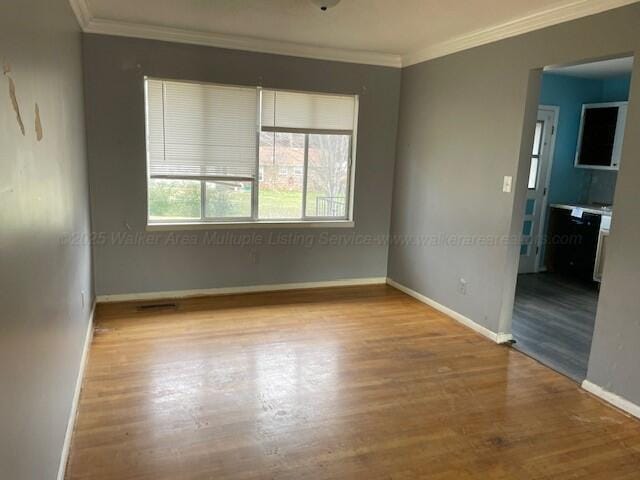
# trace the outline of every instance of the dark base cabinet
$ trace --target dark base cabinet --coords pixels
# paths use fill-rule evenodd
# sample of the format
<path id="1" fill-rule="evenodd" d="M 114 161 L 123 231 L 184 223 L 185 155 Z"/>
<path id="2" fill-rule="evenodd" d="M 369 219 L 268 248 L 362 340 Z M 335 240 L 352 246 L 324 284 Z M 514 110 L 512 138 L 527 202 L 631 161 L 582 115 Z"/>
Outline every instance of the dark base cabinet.
<path id="1" fill-rule="evenodd" d="M 548 271 L 561 273 L 592 282 L 596 255 L 601 216 L 584 212 L 581 218 L 572 217 L 570 210 L 558 208 L 550 208 L 549 222 L 546 247 L 545 264 Z"/>

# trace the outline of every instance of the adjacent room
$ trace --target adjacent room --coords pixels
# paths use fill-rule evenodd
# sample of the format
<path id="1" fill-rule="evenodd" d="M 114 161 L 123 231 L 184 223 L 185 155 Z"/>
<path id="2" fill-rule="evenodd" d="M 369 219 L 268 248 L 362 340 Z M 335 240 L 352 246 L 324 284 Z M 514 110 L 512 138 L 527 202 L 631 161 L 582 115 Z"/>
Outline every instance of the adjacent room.
<path id="1" fill-rule="evenodd" d="M 640 476 L 640 290 L 639 217 L 640 149 L 639 0 L 450 0 L 242 0 L 3 0 L 0 12 L 0 296 L 0 480 L 501 479 L 637 480 Z"/>
<path id="2" fill-rule="evenodd" d="M 599 288 L 604 269 L 613 210 L 614 196 L 621 159 L 633 62 L 632 56 L 566 66 L 544 68 L 527 190 L 513 324 L 514 346 L 580 383 L 586 378 L 591 344 L 596 318 Z"/>

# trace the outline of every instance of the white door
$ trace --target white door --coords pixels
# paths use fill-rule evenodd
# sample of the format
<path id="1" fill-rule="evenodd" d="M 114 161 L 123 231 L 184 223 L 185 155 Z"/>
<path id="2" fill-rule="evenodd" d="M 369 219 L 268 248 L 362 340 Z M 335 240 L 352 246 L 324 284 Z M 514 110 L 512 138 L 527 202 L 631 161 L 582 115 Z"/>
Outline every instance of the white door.
<path id="1" fill-rule="evenodd" d="M 528 181 L 528 188 L 526 197 L 519 267 L 519 273 L 535 273 L 539 271 L 542 246 L 542 236 L 546 210 L 546 197 L 548 192 L 550 173 L 550 168 L 556 127 L 557 107 L 539 107 Z"/>

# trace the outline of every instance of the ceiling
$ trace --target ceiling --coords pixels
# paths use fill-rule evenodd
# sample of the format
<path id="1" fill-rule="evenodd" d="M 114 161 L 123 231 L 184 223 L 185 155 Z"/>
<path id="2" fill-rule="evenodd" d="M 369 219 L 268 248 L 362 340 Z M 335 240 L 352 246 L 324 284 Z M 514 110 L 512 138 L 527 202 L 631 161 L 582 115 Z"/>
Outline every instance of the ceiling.
<path id="1" fill-rule="evenodd" d="M 309 0 L 69 0 L 83 29 L 89 32 L 149 38 L 316 58 L 400 67 L 440 56 L 638 1 L 630 0 L 343 0 L 335 7 L 323 12 Z"/>
<path id="2" fill-rule="evenodd" d="M 626 57 L 568 66 L 555 66 L 545 68 L 545 72 L 568 76 L 584 78 L 591 78 L 595 79 L 612 77 L 631 73 L 633 68 L 633 57 Z"/>

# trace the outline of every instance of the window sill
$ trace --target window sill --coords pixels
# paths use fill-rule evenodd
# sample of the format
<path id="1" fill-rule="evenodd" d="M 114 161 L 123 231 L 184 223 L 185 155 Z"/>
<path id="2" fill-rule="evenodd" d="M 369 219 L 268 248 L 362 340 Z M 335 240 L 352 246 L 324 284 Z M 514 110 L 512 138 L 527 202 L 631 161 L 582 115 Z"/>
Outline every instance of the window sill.
<path id="1" fill-rule="evenodd" d="M 146 231 L 172 231 L 189 230 L 248 229 L 286 229 L 290 228 L 294 229 L 317 228 L 355 228 L 355 222 L 350 220 L 333 220 L 329 221 L 274 221 L 236 222 L 191 222 L 169 223 L 151 223 L 146 225 Z"/>

